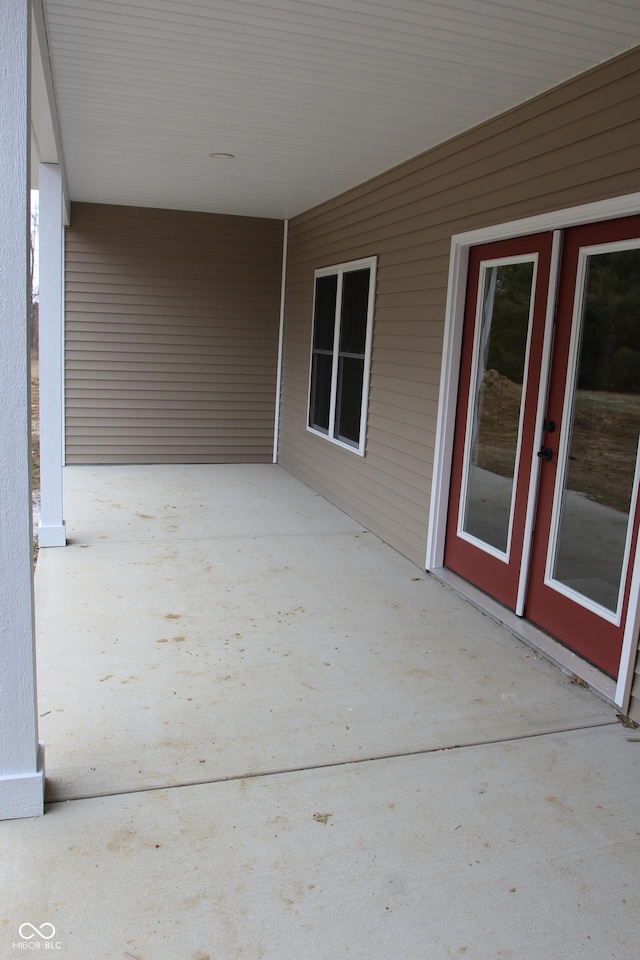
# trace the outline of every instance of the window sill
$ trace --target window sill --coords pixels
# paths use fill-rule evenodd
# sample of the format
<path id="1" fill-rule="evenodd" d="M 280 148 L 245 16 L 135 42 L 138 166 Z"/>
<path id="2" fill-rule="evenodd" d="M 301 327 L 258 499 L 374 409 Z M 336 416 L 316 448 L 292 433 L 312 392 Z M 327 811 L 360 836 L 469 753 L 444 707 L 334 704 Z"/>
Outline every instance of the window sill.
<path id="1" fill-rule="evenodd" d="M 331 444 L 363 458 L 365 455 L 365 451 L 364 446 L 360 447 L 341 440 L 337 438 L 333 438 L 322 432 L 309 426 L 306 427 L 307 432 L 322 439 Z"/>

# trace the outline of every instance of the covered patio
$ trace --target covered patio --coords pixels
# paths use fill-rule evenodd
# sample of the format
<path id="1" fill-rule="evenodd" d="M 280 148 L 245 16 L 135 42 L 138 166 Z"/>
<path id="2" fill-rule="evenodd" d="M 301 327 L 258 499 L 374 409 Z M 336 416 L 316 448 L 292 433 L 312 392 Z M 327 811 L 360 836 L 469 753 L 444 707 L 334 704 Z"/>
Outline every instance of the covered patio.
<path id="1" fill-rule="evenodd" d="M 563 235 L 580 225 L 632 220 L 628 241 L 636 243 L 639 46 L 638 4 L 576 0 L 567 11 L 544 3 L 459 0 L 450 7 L 429 3 L 233 2 L 8 0 L 0 16 L 1 103 L 0 288 L 1 349 L 0 592 L 0 818 L 29 817 L 44 811 L 44 740 L 52 741 L 48 801 L 165 785 L 168 777 L 206 780 L 460 744 L 471 725 L 480 739 L 502 738 L 502 714 L 466 670 L 475 664 L 466 641 L 445 643 L 438 665 L 389 653 L 404 595 L 368 589 L 363 595 L 376 629 L 386 625 L 384 653 L 355 648 L 343 700 L 361 680 L 370 709 L 356 730 L 329 731 L 322 686 L 295 700 L 293 734 L 270 755 L 225 719 L 225 699 L 186 694 L 183 714 L 228 730 L 242 754 L 222 742 L 216 764 L 155 736 L 174 724 L 156 705 L 181 699 L 172 672 L 199 658 L 187 612 L 174 602 L 130 644 L 125 626 L 146 622 L 146 601 L 161 582 L 168 600 L 180 579 L 209 598 L 197 630 L 234 626 L 217 662 L 228 694 L 248 696 L 229 657 L 264 677 L 275 661 L 295 664 L 301 644 L 281 656 L 236 645 L 270 627 L 294 641 L 310 608 L 345 657 L 355 636 L 370 637 L 359 612 L 346 643 L 346 622 L 361 598 L 346 559 L 376 535 L 417 566 L 404 588 L 422 603 L 416 623 L 446 638 L 458 599 L 423 573 L 425 567 L 444 580 L 454 568 L 444 557 L 467 258 L 470 246 L 552 231 L 556 282 Z M 78 511 L 92 487 L 64 507 L 62 467 L 99 464 L 171 464 L 268 465 L 273 461 L 346 512 L 348 548 L 324 562 L 304 557 L 291 570 L 279 553 L 261 557 L 261 524 L 273 521 L 273 548 L 287 532 L 268 497 L 250 523 L 244 506 L 223 511 L 226 524 L 243 520 L 257 553 L 230 553 L 222 564 L 166 545 L 154 533 L 161 518 L 168 538 L 181 531 L 169 495 L 155 508 L 145 483 L 124 527 L 99 522 L 95 544 Z M 154 763 L 128 762 L 115 746 L 111 765 L 88 758 L 69 706 L 41 705 L 48 680 L 37 691 L 31 518 L 29 194 L 39 188 L 41 512 L 36 538 L 43 554 L 38 574 L 41 674 L 62 690 L 47 666 L 50 638 L 56 636 L 55 669 L 93 657 L 96 689 L 77 710 L 92 754 L 101 740 L 117 744 L 106 715 L 134 749 L 132 703 L 147 704 L 155 735 L 134 747 Z M 527 621 L 542 626 L 583 660 L 577 674 L 591 685 L 595 664 L 621 713 L 640 718 L 640 666 L 636 673 L 640 604 L 640 568 L 629 526 L 625 585 L 612 619 L 595 612 L 588 639 L 616 620 L 606 665 L 527 611 Z M 367 304 L 350 319 L 336 291 L 327 344 L 313 346 L 315 277 L 337 284 L 368 270 Z M 528 484 L 526 535 L 513 553 L 520 579 L 513 617 L 524 604 L 538 493 Z M 469 721 L 425 696 L 421 679 L 460 687 L 475 712 Z M 138 653 L 163 682 L 149 693 L 149 670 L 122 674 L 110 666 L 111 647 Z M 199 551 L 209 540 L 212 499 L 199 496 L 190 519 Z M 216 589 L 221 569 L 233 572 L 231 619 Z M 270 708 L 279 689 L 262 684 L 261 729 L 272 732 Z M 44 589 L 67 566 L 73 607 L 61 589 Z M 318 662 L 302 660 L 302 682 L 317 687 Z M 403 710 L 415 693 L 423 719 L 408 725 Z M 105 497 L 111 520 L 128 514 L 118 495 Z M 130 570 L 115 548 L 118 536 L 138 558 Z M 532 692 L 540 720 L 556 724 L 555 713 Z M 421 590 L 445 599 L 439 623 Z M 96 625 L 110 624 L 109 641 L 92 648 Z M 310 395 L 320 383 L 323 403 L 310 416 Z M 103 610 L 73 567 L 93 579 Z M 336 660 L 321 645 L 328 682 Z M 107 552 L 124 581 L 111 583 Z M 151 557 L 149 544 L 160 544 L 167 557 Z M 68 557 L 43 556 L 68 543 Z M 264 578 L 271 567 L 282 571 L 273 585 Z M 535 421 L 544 426 L 541 387 Z M 353 320 L 358 336 L 340 345 Z M 640 353 L 622 338 L 613 349 Z M 424 745 L 425 708 L 433 740 Z M 525 456 L 537 456 L 532 429 Z M 243 628 L 234 614 L 255 618 Z M 68 642 L 72 660 L 58 652 Z"/>
<path id="2" fill-rule="evenodd" d="M 454 3 L 268 0 L 8 0 L 0 6 L 0 386 L 0 813 L 3 841 L 1 934 L 3 952 L 53 950 L 71 960 L 230 960 L 437 960 L 450 957 L 627 960 L 637 951 L 638 767 L 640 704 L 640 460 L 636 417 L 625 434 L 629 504 L 616 608 L 590 603 L 586 586 L 550 625 L 539 616 L 547 568 L 528 559 L 551 556 L 553 517 L 540 504 L 560 492 L 573 415 L 588 249 L 639 260 L 640 10 L 637 3 L 458 0 Z M 518 428 L 518 533 L 508 558 L 517 594 L 501 609 L 502 557 L 490 586 L 461 569 L 447 559 L 447 521 L 463 483 L 454 476 L 463 347 L 474 318 L 470 280 L 489 262 L 533 264 L 525 320 L 538 347 Z M 31 516 L 29 194 L 37 185 L 40 198 L 40 523 L 34 532 Z M 607 293 L 601 317 L 607 349 L 640 395 L 640 349 L 635 310 L 613 338 Z M 539 485 L 543 436 L 554 433 L 558 446 Z M 610 627 L 606 663 L 591 653 Z M 640 300 L 640 280 L 621 284 Z"/>
<path id="3" fill-rule="evenodd" d="M 67 958 L 272 958 L 278 960 L 329 958 L 592 958 L 633 956 L 636 945 L 638 738 L 618 723 L 615 710 L 277 465 L 230 465 L 65 467 L 67 549 L 41 551 L 36 572 L 40 732 L 47 745 L 47 816 L 4 823 L 5 844 L 3 937 L 7 955 L 32 941 L 52 944 Z"/>

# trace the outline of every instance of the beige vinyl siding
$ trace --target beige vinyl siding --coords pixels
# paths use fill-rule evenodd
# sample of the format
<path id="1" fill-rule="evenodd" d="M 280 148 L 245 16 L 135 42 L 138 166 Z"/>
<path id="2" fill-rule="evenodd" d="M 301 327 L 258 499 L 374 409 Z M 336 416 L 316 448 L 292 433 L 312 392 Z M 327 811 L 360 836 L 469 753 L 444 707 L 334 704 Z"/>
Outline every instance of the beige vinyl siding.
<path id="1" fill-rule="evenodd" d="M 636 722 L 640 724 L 640 670 L 639 665 L 637 662 L 631 693 L 631 704 L 629 710 L 629 716 Z"/>
<path id="2" fill-rule="evenodd" d="M 66 240 L 66 463 L 268 462 L 272 459 L 283 223 L 272 220 L 74 202 Z"/>
<path id="3" fill-rule="evenodd" d="M 422 567 L 425 555 L 451 236 L 457 233 L 640 190 L 640 47 L 460 136 L 290 221 L 279 462 Z M 314 269 L 374 254 L 378 261 L 366 455 L 362 459 L 305 431 Z M 636 696 L 640 696 L 640 674 L 636 682 Z M 639 700 L 633 706 L 640 716 Z"/>

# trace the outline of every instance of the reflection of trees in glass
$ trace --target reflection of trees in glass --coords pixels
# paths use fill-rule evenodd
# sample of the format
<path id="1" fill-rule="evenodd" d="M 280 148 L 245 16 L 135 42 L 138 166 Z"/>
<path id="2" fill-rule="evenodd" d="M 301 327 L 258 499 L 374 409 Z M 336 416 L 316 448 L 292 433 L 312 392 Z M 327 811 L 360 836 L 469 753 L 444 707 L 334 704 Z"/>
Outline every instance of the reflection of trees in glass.
<path id="1" fill-rule="evenodd" d="M 589 260 L 578 374 L 578 386 L 573 415 L 568 481 L 569 488 L 618 511 L 627 512 L 630 504 L 640 423 L 640 248 L 590 256 Z M 506 477 L 513 476 L 527 336 L 533 265 L 529 263 L 501 264 L 496 269 L 496 283 L 485 368 L 478 398 L 478 433 L 473 462 L 485 469 Z"/>
<path id="2" fill-rule="evenodd" d="M 522 263 L 500 264 L 486 269 L 483 298 L 483 325 L 479 344 L 480 366 L 476 396 L 474 434 L 465 508 L 465 529 L 503 552 L 507 545 L 518 439 L 533 273 L 533 262 Z M 490 484 L 487 488 L 486 474 L 507 478 L 511 483 Z"/>
<path id="3" fill-rule="evenodd" d="M 581 354 L 579 388 L 595 390 L 605 389 L 623 392 L 640 392 L 640 249 L 632 249 L 590 256 L 589 263 Z"/>
<path id="4" fill-rule="evenodd" d="M 533 274 L 533 262 L 502 264 L 497 268 L 496 286 L 489 347 L 486 368 L 495 370 L 515 383 L 522 384 L 524 375 L 524 365 Z"/>
<path id="5" fill-rule="evenodd" d="M 476 409 L 477 426 L 472 461 L 483 469 L 502 476 L 512 478 L 514 474 L 518 435 L 533 276 L 533 262 L 501 264 L 489 269 L 486 276 L 484 334 L 488 341 L 483 358 L 486 362 L 479 385 Z M 492 280 L 495 285 L 491 294 Z"/>
<path id="6" fill-rule="evenodd" d="M 624 513 L 629 510 L 633 486 L 640 419 L 640 249 L 632 249 L 589 256 L 578 370 L 578 387 L 574 406 L 567 483 L 567 488 L 582 493 L 590 499 Z"/>

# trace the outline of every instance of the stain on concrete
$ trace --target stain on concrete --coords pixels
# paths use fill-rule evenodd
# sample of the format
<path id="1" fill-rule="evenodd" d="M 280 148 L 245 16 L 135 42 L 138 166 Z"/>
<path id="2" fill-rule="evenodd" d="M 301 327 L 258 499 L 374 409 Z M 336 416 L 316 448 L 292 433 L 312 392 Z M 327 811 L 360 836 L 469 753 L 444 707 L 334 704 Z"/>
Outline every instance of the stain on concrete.
<path id="1" fill-rule="evenodd" d="M 313 814 L 313 819 L 317 822 L 321 823 L 325 825 L 327 824 L 329 820 L 334 814 L 326 812 L 325 813 L 317 812 Z"/>
<path id="2" fill-rule="evenodd" d="M 115 833 L 110 841 L 105 845 L 110 852 L 127 854 L 131 852 L 132 843 L 137 837 L 136 831 L 126 828 L 121 828 Z"/>
<path id="3" fill-rule="evenodd" d="M 550 795 L 545 798 L 548 803 L 552 805 L 557 809 L 559 814 L 558 819 L 559 822 L 563 822 L 565 817 L 573 813 L 572 807 L 555 795 Z"/>

